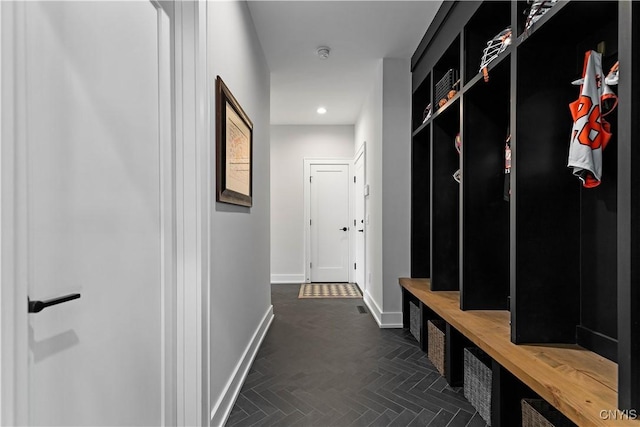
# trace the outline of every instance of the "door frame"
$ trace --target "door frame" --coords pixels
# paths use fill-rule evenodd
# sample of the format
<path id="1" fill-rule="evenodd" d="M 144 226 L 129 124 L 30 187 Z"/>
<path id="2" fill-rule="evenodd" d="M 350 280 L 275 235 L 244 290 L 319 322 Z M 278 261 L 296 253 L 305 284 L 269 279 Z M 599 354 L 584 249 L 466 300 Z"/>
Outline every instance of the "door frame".
<path id="1" fill-rule="evenodd" d="M 354 179 L 356 176 L 355 166 L 361 158 L 363 163 L 362 168 L 363 179 L 361 183 L 355 182 L 354 187 L 359 185 L 363 186 L 363 197 L 362 200 L 357 200 L 357 192 L 355 187 L 353 191 L 354 195 L 353 200 L 353 215 L 354 221 L 357 221 L 356 212 L 357 211 L 356 207 L 360 202 L 362 205 L 362 210 L 365 221 L 362 225 L 364 230 L 363 234 L 362 260 L 360 260 L 362 265 L 359 269 L 362 271 L 363 283 L 358 284 L 361 288 L 363 295 L 366 291 L 367 287 L 366 260 L 367 258 L 366 253 L 367 249 L 366 240 L 367 233 L 366 214 L 366 195 L 364 190 L 364 186 L 366 186 L 366 142 L 364 142 L 356 151 L 353 162 L 354 166 Z M 357 230 L 354 230 L 354 236 L 353 251 L 354 263 L 358 262 L 357 261 L 356 257 L 357 253 Z M 357 283 L 357 269 L 354 273 L 353 282 Z"/>
<path id="2" fill-rule="evenodd" d="M 165 360 L 162 379 L 165 390 L 163 402 L 163 421 L 165 425 L 208 425 L 210 420 L 209 361 L 209 297 L 208 293 L 210 240 L 208 223 L 210 198 L 207 184 L 210 180 L 209 142 L 209 85 L 207 77 L 207 0 L 184 2 L 169 0 L 148 0 L 156 7 L 165 9 L 171 20 L 171 68 L 173 76 L 171 96 L 173 130 L 172 135 L 173 193 L 169 202 L 174 230 L 172 242 L 166 240 L 173 266 L 168 268 L 173 278 L 167 284 L 163 309 L 167 314 L 163 325 Z M 0 2 L 0 281 L 0 425 L 27 425 L 29 417 L 28 368 L 29 353 L 27 300 L 26 247 L 23 236 L 27 235 L 26 213 L 27 205 L 23 192 L 17 190 L 24 185 L 25 177 L 20 174 L 26 162 L 25 61 L 25 36 L 22 23 L 27 18 L 23 2 Z M 161 209 L 166 209 L 166 200 Z"/>
<path id="3" fill-rule="evenodd" d="M 210 229 L 209 224 L 211 200 L 210 185 L 212 179 L 209 143 L 211 130 L 209 121 L 210 109 L 209 95 L 211 91 L 208 77 L 207 40 L 207 0 L 183 1 L 170 0 L 175 13 L 174 26 L 174 71 L 175 127 L 176 199 L 177 280 L 176 329 L 176 387 L 175 391 L 177 420 L 177 426 L 209 425 L 211 417 L 210 402 L 210 300 L 209 296 L 210 266 Z"/>
<path id="4" fill-rule="evenodd" d="M 347 176 L 351 178 L 353 169 L 353 159 L 347 158 L 303 158 L 304 167 L 303 178 L 304 220 L 303 224 L 304 230 L 304 246 L 305 250 L 304 257 L 304 261 L 305 283 L 310 283 L 311 243 L 310 223 L 311 215 L 311 180 L 311 165 L 347 165 Z M 350 227 L 354 217 L 354 205 L 350 201 L 349 205 L 349 231 L 349 238 L 352 242 L 354 238 L 354 227 Z M 354 257 L 353 244 L 348 244 L 349 254 L 349 265 L 353 264 Z M 349 200 L 353 200 L 354 190 L 352 185 L 348 185 L 349 190 L 348 194 Z M 351 284 L 354 279 L 354 272 L 352 268 L 348 268 L 349 273 L 348 280 Z"/>
<path id="5" fill-rule="evenodd" d="M 28 420 L 28 393 L 27 382 L 20 379 L 28 378 L 28 318 L 26 309 L 18 309 L 20 300 L 23 305 L 27 298 L 27 285 L 24 281 L 23 266 L 16 263 L 20 259 L 24 259 L 25 247 L 18 247 L 18 235 L 24 235 L 26 225 L 23 217 L 27 201 L 19 198 L 15 190 L 24 177 L 17 176 L 17 172 L 25 169 L 18 167 L 24 156 L 26 124 L 20 122 L 24 117 L 24 92 L 26 87 L 24 68 L 24 35 L 21 29 L 24 18 L 24 5 L 20 2 L 0 2 L 0 207 L 0 275 L 1 279 L 0 294 L 0 421 L 1 425 L 25 425 Z"/>

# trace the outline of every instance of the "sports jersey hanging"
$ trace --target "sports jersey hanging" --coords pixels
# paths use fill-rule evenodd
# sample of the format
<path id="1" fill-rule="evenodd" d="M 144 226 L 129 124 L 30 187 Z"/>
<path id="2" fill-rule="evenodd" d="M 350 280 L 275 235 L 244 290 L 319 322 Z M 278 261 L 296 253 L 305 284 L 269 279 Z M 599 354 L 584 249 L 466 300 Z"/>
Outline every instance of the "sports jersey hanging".
<path id="1" fill-rule="evenodd" d="M 611 112 L 617 103 L 617 98 L 603 77 L 601 53 L 589 50 L 585 54 L 582 79 L 572 83 L 580 85 L 580 97 L 569 105 L 574 122 L 572 127 L 568 159 L 568 167 L 572 167 L 573 173 L 582 181 L 584 188 L 592 188 L 600 185 L 602 174 L 602 154 L 611 137 L 610 124 L 604 119 L 605 115 Z M 613 102 L 613 106 L 603 113 L 603 107 L 609 102 Z"/>

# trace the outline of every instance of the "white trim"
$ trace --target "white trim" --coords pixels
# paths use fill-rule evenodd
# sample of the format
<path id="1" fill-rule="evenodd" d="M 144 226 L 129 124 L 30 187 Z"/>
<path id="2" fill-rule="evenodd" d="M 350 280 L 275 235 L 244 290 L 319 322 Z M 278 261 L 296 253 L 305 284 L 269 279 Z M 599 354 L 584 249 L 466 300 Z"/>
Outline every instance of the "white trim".
<path id="1" fill-rule="evenodd" d="M 174 353 L 175 349 L 175 323 L 174 319 L 176 282 L 175 277 L 175 262 L 176 256 L 174 207 L 176 202 L 174 191 L 173 144 L 173 124 L 174 106 L 171 95 L 172 81 L 171 62 L 171 17 L 158 1 L 150 0 L 157 11 L 158 47 L 158 93 L 159 143 L 160 231 L 161 259 L 160 285 L 161 289 L 161 346 L 163 350 L 161 357 L 161 393 L 162 397 L 161 410 L 161 426 L 175 425 L 176 401 L 174 394 L 174 379 L 176 370 Z"/>
<path id="2" fill-rule="evenodd" d="M 28 314 L 26 309 L 27 293 L 26 269 L 23 264 L 26 260 L 26 197 L 23 191 L 18 191 L 19 187 L 24 188 L 26 175 L 26 96 L 25 51 L 26 47 L 24 30 L 25 18 L 24 4 L 20 2 L 0 2 L 0 91 L 2 92 L 0 114 L 0 269 L 2 286 L 0 286 L 0 374 L 2 378 L 0 385 L 0 405 L 2 409 L 0 425 L 19 425 L 28 424 L 28 338 Z"/>
<path id="3" fill-rule="evenodd" d="M 3 421 L 3 405 L 13 406 L 7 401 L 9 393 L 4 391 L 2 385 L 5 383 L 3 379 L 6 374 L 2 375 L 6 365 L 6 360 L 3 364 L 3 347 L 10 348 L 8 344 L 3 345 L 5 335 L 2 331 L 7 322 L 3 322 L 2 316 L 0 313 L 0 425 L 6 425 Z M 0 101 L 0 283 L 5 283 L 2 276 L 3 268 L 2 258 L 3 252 L 2 248 L 3 238 L 3 228 L 1 225 L 4 217 L 2 209 L 3 204 L 2 199 L 3 191 L 1 191 L 4 180 L 2 176 L 3 169 L 2 164 L 3 155 L 2 154 L 2 131 L 3 127 L 2 102 Z M 1 80 L 4 73 L 2 66 L 2 55 L 4 51 L 2 47 L 2 42 L 4 38 L 1 32 L 2 26 L 2 12 L 3 8 L 0 3 L 0 99 L 1 101 L 3 92 Z M 4 300 L 2 292 L 0 290 L 0 310 L 4 311 L 3 308 L 3 302 Z"/>
<path id="4" fill-rule="evenodd" d="M 402 317 L 402 312 L 383 312 L 375 301 L 368 292 L 365 292 L 363 298 L 364 301 L 379 327 L 384 329 L 389 328 L 403 328 Z"/>
<path id="5" fill-rule="evenodd" d="M 363 298 L 365 304 L 369 309 L 370 312 L 379 326 L 382 327 L 381 314 L 381 310 L 373 299 L 368 291 L 365 291 Z"/>
<path id="6" fill-rule="evenodd" d="M 355 248 L 354 244 L 355 240 L 355 235 L 357 227 L 353 225 L 355 216 L 355 186 L 352 181 L 355 177 L 354 172 L 354 163 L 353 159 L 350 159 L 348 170 L 348 199 L 349 217 L 348 221 L 349 243 L 348 247 L 349 251 L 348 278 L 349 283 L 355 283 L 355 271 L 353 267 L 355 260 Z"/>
<path id="7" fill-rule="evenodd" d="M 379 324 L 380 328 L 403 328 L 402 317 L 402 312 L 383 312 L 381 318 L 382 316 L 382 321 L 380 325 Z"/>
<path id="8" fill-rule="evenodd" d="M 364 154 L 365 154 L 366 148 L 366 141 L 362 141 L 364 142 L 356 149 L 354 157 L 354 161 Z"/>
<path id="9" fill-rule="evenodd" d="M 176 151 L 175 163 L 176 167 L 176 223 L 177 227 L 176 238 L 176 371 L 176 425 L 181 426 L 185 425 L 186 415 L 185 401 L 187 385 L 186 358 L 185 354 L 187 346 L 184 337 L 185 325 L 184 315 L 185 309 L 185 293 L 184 228 L 183 187 L 184 187 L 183 130 L 182 114 L 183 110 L 183 100 L 181 95 L 183 78 L 182 71 L 182 35 L 183 31 L 182 14 L 182 3 L 175 3 L 174 8 L 174 67 L 175 127 L 174 131 Z"/>
<path id="10" fill-rule="evenodd" d="M 305 274 L 271 274 L 271 284 L 300 284 L 305 283 Z"/>
<path id="11" fill-rule="evenodd" d="M 353 160 L 353 174 L 356 175 L 356 164 L 362 156 L 363 168 L 363 182 L 354 184 L 353 189 L 352 218 L 356 219 L 356 204 L 359 202 L 356 199 L 356 185 L 364 186 L 366 182 L 366 141 L 364 141 L 357 150 Z M 363 234 L 363 257 L 360 268 L 362 272 L 363 279 L 363 283 L 357 283 L 357 272 L 353 270 L 353 277 L 350 281 L 358 284 L 363 292 L 367 290 L 369 286 L 367 282 L 367 262 L 366 264 L 367 256 L 367 233 L 366 224 L 362 224 Z M 353 263 L 357 261 L 356 257 L 357 251 L 357 230 L 359 227 L 357 223 L 352 234 L 353 238 Z M 365 195 L 362 201 L 363 205 L 363 215 L 366 219 L 366 197 Z"/>
<path id="12" fill-rule="evenodd" d="M 211 350 L 210 335 L 211 307 L 210 301 L 211 265 L 210 259 L 211 237 L 210 224 L 212 200 L 210 188 L 214 178 L 211 162 L 210 143 L 211 130 L 210 121 L 211 90 L 208 66 L 208 0 L 198 0 L 196 39 L 196 74 L 195 91 L 197 95 L 196 112 L 197 143 L 198 149 L 197 157 L 200 162 L 198 189 L 199 198 L 198 209 L 200 216 L 198 221 L 199 231 L 200 264 L 199 269 L 201 280 L 199 288 L 200 299 L 199 304 L 201 329 L 199 353 L 202 359 L 201 377 L 196 380 L 201 390 L 202 396 L 202 402 L 199 414 L 203 424 L 209 420 L 211 406 L 210 377 Z"/>
<path id="13" fill-rule="evenodd" d="M 176 179 L 177 269 L 176 318 L 176 424 L 180 426 L 191 425 L 206 425 L 209 417 L 209 285 L 209 204 L 208 185 L 210 173 L 208 143 L 209 128 L 208 119 L 208 104 L 209 88 L 206 75 L 207 71 L 207 27 L 206 0 L 198 0 L 194 2 L 174 2 L 175 99 L 176 105 L 175 125 Z"/>
<path id="14" fill-rule="evenodd" d="M 259 349 L 274 318 L 273 310 L 273 306 L 270 306 L 264 316 L 260 324 L 254 333 L 235 369 L 233 374 L 225 386 L 221 396 L 213 407 L 210 417 L 210 426 L 223 426 L 226 422 L 238 396 Z"/>
<path id="15" fill-rule="evenodd" d="M 304 255 L 304 282 L 311 283 L 310 274 L 311 250 L 310 221 L 310 207 L 311 203 L 310 194 L 310 170 L 312 165 L 318 165 L 322 164 L 329 165 L 347 165 L 348 169 L 347 175 L 351 178 L 353 167 L 353 159 L 345 158 L 305 158 L 303 160 L 304 167 L 303 180 L 304 220 L 303 224 L 304 230 L 304 246 L 305 250 Z M 350 239 L 353 239 L 353 228 L 351 224 L 353 221 L 353 203 L 350 202 L 353 200 L 353 186 L 349 184 L 349 221 Z M 353 249 L 351 244 L 349 244 L 349 266 L 353 264 L 354 254 Z M 353 276 L 353 270 L 348 268 L 349 273 L 348 280 L 352 282 Z"/>

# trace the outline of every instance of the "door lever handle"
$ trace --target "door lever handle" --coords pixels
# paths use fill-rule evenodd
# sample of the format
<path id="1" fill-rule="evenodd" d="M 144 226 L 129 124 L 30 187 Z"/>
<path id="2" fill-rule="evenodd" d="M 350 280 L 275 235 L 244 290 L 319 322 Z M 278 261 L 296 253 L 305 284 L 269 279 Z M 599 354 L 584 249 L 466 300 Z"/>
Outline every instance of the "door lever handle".
<path id="1" fill-rule="evenodd" d="M 75 293 L 43 301 L 36 300 L 32 301 L 28 299 L 28 313 L 37 313 L 50 306 L 59 304 L 76 299 L 80 298 L 82 296 L 78 293 Z"/>
<path id="2" fill-rule="evenodd" d="M 360 230 L 356 230 L 359 232 L 364 232 L 364 229 L 358 229 Z"/>
<path id="3" fill-rule="evenodd" d="M 343 228 L 338 229 L 342 231 L 346 231 L 349 229 L 347 227 L 343 227 Z"/>

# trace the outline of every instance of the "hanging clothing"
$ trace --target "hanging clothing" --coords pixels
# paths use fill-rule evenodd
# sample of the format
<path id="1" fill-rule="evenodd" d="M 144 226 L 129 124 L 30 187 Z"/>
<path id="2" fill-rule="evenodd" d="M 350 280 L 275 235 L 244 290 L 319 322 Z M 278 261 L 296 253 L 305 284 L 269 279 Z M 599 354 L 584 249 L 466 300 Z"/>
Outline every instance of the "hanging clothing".
<path id="1" fill-rule="evenodd" d="M 582 181 L 584 188 L 592 188 L 599 185 L 602 177 L 602 154 L 611 137 L 610 125 L 604 118 L 602 111 L 603 101 L 615 98 L 615 94 L 605 82 L 602 67 L 602 57 L 600 53 L 593 51 L 586 51 L 583 69 L 583 79 L 576 82 L 581 84 L 579 98 L 573 102 L 569 106 L 574 122 L 572 128 L 568 159 L 568 167 L 572 167 L 573 173 Z"/>

